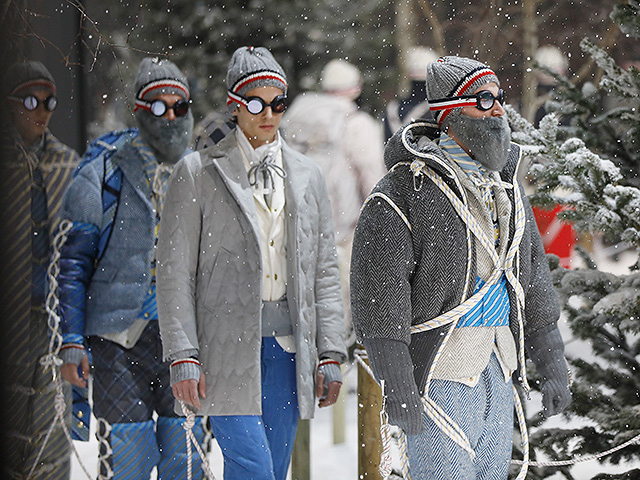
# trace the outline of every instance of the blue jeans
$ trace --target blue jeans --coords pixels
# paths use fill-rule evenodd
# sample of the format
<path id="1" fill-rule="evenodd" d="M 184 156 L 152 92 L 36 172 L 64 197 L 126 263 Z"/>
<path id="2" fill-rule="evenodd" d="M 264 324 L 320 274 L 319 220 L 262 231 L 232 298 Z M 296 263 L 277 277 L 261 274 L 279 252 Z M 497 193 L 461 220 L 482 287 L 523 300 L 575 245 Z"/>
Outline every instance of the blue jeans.
<path id="1" fill-rule="evenodd" d="M 448 436 L 424 413 L 423 420 L 426 430 L 421 434 L 407 437 L 409 468 L 412 480 L 507 480 L 511 457 L 513 433 L 513 389 L 511 379 L 506 383 L 496 356 L 492 354 L 490 362 L 482 373 L 478 384 L 472 387 L 456 382 L 444 380 L 432 380 L 429 391 L 431 397 L 465 432 L 476 455 L 473 461 L 468 452 L 458 445 Z"/>
<path id="2" fill-rule="evenodd" d="M 224 480 L 285 480 L 288 471 L 296 433 L 299 414 L 296 383 L 295 355 L 285 352 L 273 337 L 263 337 L 261 350 L 262 392 L 262 415 L 211 416 L 210 421 L 213 433 L 221 449 L 224 459 Z"/>

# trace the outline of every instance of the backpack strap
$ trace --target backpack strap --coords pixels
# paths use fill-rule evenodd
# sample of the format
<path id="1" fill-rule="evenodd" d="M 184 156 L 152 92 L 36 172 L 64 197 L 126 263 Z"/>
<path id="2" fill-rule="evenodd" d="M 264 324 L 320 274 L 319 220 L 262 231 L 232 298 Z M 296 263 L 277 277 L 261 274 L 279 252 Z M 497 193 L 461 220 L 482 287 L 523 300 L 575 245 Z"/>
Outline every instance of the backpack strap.
<path id="1" fill-rule="evenodd" d="M 121 169 L 116 165 L 111 158 L 116 151 L 134 138 L 138 136 L 139 132 L 135 127 L 106 133 L 95 140 L 89 145 L 77 169 L 76 174 L 87 164 L 96 161 L 103 161 L 103 176 L 101 190 L 103 217 L 100 227 L 100 233 L 97 256 L 95 260 L 96 265 L 103 256 L 111 236 L 113 224 L 118 208 L 123 174 Z"/>
<path id="2" fill-rule="evenodd" d="M 122 170 L 118 167 L 114 165 L 111 159 L 112 153 L 104 156 L 104 169 L 102 187 L 102 199 L 103 215 L 97 255 L 96 260 L 96 265 L 103 256 L 110 239 L 113 228 L 113 224 L 117 213 L 122 185 Z"/>

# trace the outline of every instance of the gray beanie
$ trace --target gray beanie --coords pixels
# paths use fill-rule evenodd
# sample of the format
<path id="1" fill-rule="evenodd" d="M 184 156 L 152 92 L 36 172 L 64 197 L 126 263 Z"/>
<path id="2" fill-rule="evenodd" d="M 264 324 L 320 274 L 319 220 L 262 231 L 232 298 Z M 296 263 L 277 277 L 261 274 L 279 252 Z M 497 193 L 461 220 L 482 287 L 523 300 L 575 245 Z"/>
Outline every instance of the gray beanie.
<path id="1" fill-rule="evenodd" d="M 7 72 L 7 83 L 9 94 L 13 96 L 26 96 L 38 90 L 46 90 L 54 94 L 56 93 L 56 87 L 55 82 L 51 74 L 48 70 L 41 62 L 35 61 L 24 61 L 12 65 Z"/>
<path id="2" fill-rule="evenodd" d="M 446 125 L 442 122 L 454 110 L 466 105 L 460 101 L 456 97 L 471 94 L 480 87 L 492 81 L 500 86 L 499 80 L 495 73 L 487 65 L 472 59 L 454 56 L 445 56 L 427 65 L 426 86 L 426 91 L 430 109 L 433 113 L 435 119 L 443 129 Z"/>
<path id="3" fill-rule="evenodd" d="M 286 96 L 287 90 L 287 81 L 286 76 L 282 68 L 267 49 L 263 47 L 240 47 L 233 54 L 229 64 L 226 79 L 226 83 L 228 90 L 227 106 L 231 106 L 234 102 L 239 103 L 237 96 L 244 97 L 248 91 L 258 87 L 267 86 L 273 86 L 281 89 Z"/>
<path id="4" fill-rule="evenodd" d="M 182 72 L 175 64 L 168 60 L 161 60 L 157 58 L 145 58 L 140 62 L 139 70 L 134 85 L 136 100 L 148 100 L 160 94 L 176 94 L 181 96 L 185 100 L 189 100 L 190 96 L 188 82 L 185 76 Z"/>

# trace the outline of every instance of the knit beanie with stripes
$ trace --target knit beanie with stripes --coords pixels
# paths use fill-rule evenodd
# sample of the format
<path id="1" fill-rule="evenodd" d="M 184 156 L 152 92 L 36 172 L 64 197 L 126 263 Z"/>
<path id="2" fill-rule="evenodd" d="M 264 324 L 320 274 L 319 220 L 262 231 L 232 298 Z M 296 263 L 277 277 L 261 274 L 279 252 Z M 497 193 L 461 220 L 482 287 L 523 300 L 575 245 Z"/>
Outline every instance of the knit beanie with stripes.
<path id="1" fill-rule="evenodd" d="M 186 115 L 178 116 L 172 120 L 154 116 L 145 104 L 158 95 L 179 95 L 184 101 L 189 101 L 190 95 L 187 78 L 173 62 L 156 58 L 145 58 L 140 62 L 139 70 L 134 85 L 136 96 L 136 106 L 134 113 L 141 136 L 152 150 L 159 163 L 174 164 L 185 154 L 192 137 L 194 120 L 191 108 Z"/>
<path id="2" fill-rule="evenodd" d="M 41 90 L 45 90 L 53 94 L 56 94 L 56 85 L 52 75 L 42 63 L 37 61 L 24 61 L 12 65 L 7 71 L 7 84 L 10 95 L 23 97 L 32 94 L 36 91 Z"/>
<path id="3" fill-rule="evenodd" d="M 245 97 L 247 92 L 255 88 L 266 86 L 273 86 L 282 90 L 286 96 L 287 90 L 287 80 L 283 69 L 266 48 L 260 47 L 245 46 L 237 49 L 232 56 L 228 68 L 226 79 L 226 83 L 228 90 L 227 106 L 233 111 L 238 104 L 237 96 Z"/>
<path id="4" fill-rule="evenodd" d="M 459 115 L 463 105 L 455 98 L 464 95 L 469 95 L 482 86 L 492 81 L 500 86 L 499 80 L 495 73 L 485 64 L 469 58 L 453 56 L 445 56 L 427 65 L 426 86 L 426 91 L 430 109 L 442 130 L 446 130 L 448 123 L 447 118 L 452 114 Z"/>
<path id="5" fill-rule="evenodd" d="M 134 87 L 136 99 L 148 101 L 155 96 L 162 94 L 175 94 L 180 96 L 185 100 L 189 101 L 190 95 L 189 88 L 187 79 L 180 69 L 171 61 L 157 58 L 144 58 L 140 64 L 138 73 L 135 80 Z"/>

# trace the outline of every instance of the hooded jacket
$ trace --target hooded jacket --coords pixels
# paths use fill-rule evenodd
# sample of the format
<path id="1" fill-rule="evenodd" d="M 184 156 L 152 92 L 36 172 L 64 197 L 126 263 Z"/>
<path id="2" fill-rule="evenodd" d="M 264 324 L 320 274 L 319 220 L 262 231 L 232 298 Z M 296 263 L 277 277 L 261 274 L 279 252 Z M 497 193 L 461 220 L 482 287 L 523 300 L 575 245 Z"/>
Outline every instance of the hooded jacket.
<path id="1" fill-rule="evenodd" d="M 143 159 L 135 146 L 128 142 L 112 156 L 113 165 L 123 171 L 122 186 L 112 232 L 105 253 L 96 265 L 96 259 L 104 217 L 102 198 L 103 193 L 104 161 L 92 161 L 79 170 L 64 197 L 62 218 L 75 222 L 61 251 L 59 284 L 65 341 L 73 342 L 84 336 L 99 335 L 125 331 L 135 322 L 152 279 L 151 264 L 155 239 L 156 214 L 150 200 L 151 190 L 143 169 Z M 65 360 L 70 361 L 71 357 L 65 351 Z"/>
<path id="2" fill-rule="evenodd" d="M 164 357 L 171 360 L 197 355 L 205 375 L 207 390 L 200 415 L 260 415 L 261 411 L 261 259 L 258 218 L 252 191 L 235 135 L 229 135 L 217 145 L 185 157 L 177 164 L 169 184 L 159 231 L 157 299 Z M 287 175 L 285 182 L 285 227 L 287 231 L 287 298 L 291 315 L 296 353 L 297 387 L 300 416 L 304 419 L 313 417 L 315 394 L 315 374 L 318 358 L 328 354 L 342 361 L 346 358 L 345 335 L 342 300 L 329 200 L 321 170 L 309 159 L 282 143 L 283 165 Z"/>
<path id="3" fill-rule="evenodd" d="M 452 323 L 411 335 L 411 327 L 431 320 L 459 305 L 472 294 L 474 283 L 464 279 L 476 279 L 479 243 L 469 232 L 447 197 L 429 178 L 411 173 L 410 164 L 416 160 L 426 163 L 464 202 L 465 196 L 446 156 L 431 139 L 439 135 L 436 126 L 423 122 L 415 122 L 400 130 L 389 140 L 385 152 L 385 165 L 389 171 L 376 187 L 363 208 L 356 228 L 352 255 L 351 284 L 352 315 L 358 338 L 365 346 L 372 341 L 395 341 L 405 343 L 410 359 L 379 358 L 371 363 L 377 376 L 389 377 L 382 372 L 386 365 L 412 365 L 412 375 L 419 392 L 424 393 L 434 360 Z M 513 186 L 507 192 L 513 204 L 514 189 L 519 189 L 523 198 L 526 220 L 514 271 L 523 289 L 525 300 L 523 320 L 525 342 L 530 335 L 555 327 L 560 311 L 557 295 L 553 286 L 543 247 L 530 206 L 516 177 L 520 156 L 520 148 L 512 143 L 507 164 L 500 173 L 502 181 Z M 516 346 L 520 340 L 515 291 L 509 285 L 510 325 Z M 509 230 L 511 239 L 515 229 L 512 218 Z M 419 159 L 410 149 L 421 153 Z M 394 378 L 385 378 L 391 385 Z"/>

